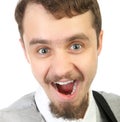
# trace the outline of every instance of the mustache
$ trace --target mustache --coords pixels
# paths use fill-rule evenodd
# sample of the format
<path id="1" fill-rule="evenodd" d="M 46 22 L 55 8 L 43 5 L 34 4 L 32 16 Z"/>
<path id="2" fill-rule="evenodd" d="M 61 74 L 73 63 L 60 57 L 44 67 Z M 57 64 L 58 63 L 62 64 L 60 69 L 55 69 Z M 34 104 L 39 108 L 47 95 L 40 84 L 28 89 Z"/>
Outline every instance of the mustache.
<path id="1" fill-rule="evenodd" d="M 75 74 L 71 73 L 67 73 L 63 76 L 54 75 L 52 76 L 47 76 L 45 79 L 45 83 L 48 83 L 46 84 L 59 81 L 63 79 L 77 80 L 84 81 L 84 75 L 81 73 L 73 73 Z"/>

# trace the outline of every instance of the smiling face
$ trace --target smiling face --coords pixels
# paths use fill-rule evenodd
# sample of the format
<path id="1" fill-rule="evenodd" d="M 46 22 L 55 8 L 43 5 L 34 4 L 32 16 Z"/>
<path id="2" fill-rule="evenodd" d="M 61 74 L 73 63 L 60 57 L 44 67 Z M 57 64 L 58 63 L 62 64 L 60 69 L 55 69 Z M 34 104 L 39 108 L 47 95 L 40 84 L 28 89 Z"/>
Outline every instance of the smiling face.
<path id="1" fill-rule="evenodd" d="M 73 16 L 75 17 L 69 18 L 65 17 L 61 19 L 56 19 L 49 13 L 40 5 L 35 4 L 31 5 L 31 4 L 27 6 L 24 17 L 23 26 L 24 31 L 23 36 L 23 42 L 21 41 L 28 61 L 30 64 L 34 75 L 37 80 L 43 88 L 52 103 L 56 110 L 54 111 L 52 106 L 52 111 L 55 112 L 57 116 L 68 116 L 65 118 L 78 118 L 83 117 L 86 110 L 88 103 L 88 94 L 91 83 L 96 73 L 98 56 L 100 52 L 101 48 L 102 40 L 102 32 L 100 33 L 99 38 L 99 47 L 97 47 L 97 39 L 95 30 L 92 26 L 92 13 L 89 11 L 81 15 Z M 68 109 L 70 114 L 72 110 L 75 115 L 70 116 L 65 114 Z M 87 106 L 82 108 L 82 105 Z M 79 108 L 80 110 L 76 109 Z"/>

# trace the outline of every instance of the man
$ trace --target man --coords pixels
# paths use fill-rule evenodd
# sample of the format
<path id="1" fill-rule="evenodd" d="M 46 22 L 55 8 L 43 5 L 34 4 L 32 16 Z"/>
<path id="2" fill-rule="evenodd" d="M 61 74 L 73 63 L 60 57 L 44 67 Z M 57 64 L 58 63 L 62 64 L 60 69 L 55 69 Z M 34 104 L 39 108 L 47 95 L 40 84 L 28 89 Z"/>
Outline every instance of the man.
<path id="1" fill-rule="evenodd" d="M 57 122 L 70 122 L 68 121 L 77 122 L 115 122 L 120 121 L 120 114 L 119 116 L 120 108 L 120 97 L 112 94 L 108 94 L 103 92 L 99 92 L 91 91 L 90 87 L 96 73 L 98 58 L 101 51 L 102 46 L 102 42 L 103 32 L 101 29 L 101 17 L 100 13 L 99 6 L 96 0 L 20 0 L 16 8 L 15 12 L 15 16 L 21 36 L 20 41 L 24 51 L 27 60 L 31 67 L 33 74 L 40 85 L 40 89 L 36 92 L 25 96 L 8 108 L 5 109 L 0 112 L 0 122 Z"/>

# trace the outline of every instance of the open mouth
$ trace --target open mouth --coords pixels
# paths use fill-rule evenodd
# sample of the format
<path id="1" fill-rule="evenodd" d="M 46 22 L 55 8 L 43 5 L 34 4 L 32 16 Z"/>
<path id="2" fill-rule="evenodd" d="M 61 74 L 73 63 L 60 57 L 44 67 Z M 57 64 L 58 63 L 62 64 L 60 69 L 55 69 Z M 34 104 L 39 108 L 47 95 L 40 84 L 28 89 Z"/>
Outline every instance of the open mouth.
<path id="1" fill-rule="evenodd" d="M 68 80 L 70 81 L 66 81 L 62 82 L 64 81 L 52 82 L 52 86 L 60 93 L 66 95 L 70 95 L 74 94 L 74 93 L 76 90 L 77 85 L 77 81 L 75 80 Z"/>

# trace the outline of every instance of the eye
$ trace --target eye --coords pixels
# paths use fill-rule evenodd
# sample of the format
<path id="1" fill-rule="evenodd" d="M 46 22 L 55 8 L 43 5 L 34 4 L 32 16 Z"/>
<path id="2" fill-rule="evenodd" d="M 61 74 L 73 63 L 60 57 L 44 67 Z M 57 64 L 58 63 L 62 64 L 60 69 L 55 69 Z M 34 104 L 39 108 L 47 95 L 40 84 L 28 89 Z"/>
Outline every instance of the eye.
<path id="1" fill-rule="evenodd" d="M 49 49 L 47 48 L 42 48 L 38 50 L 39 54 L 44 55 L 48 53 L 49 51 Z"/>
<path id="2" fill-rule="evenodd" d="M 72 50 L 77 50 L 81 49 L 82 46 L 79 44 L 73 44 L 71 47 Z"/>

